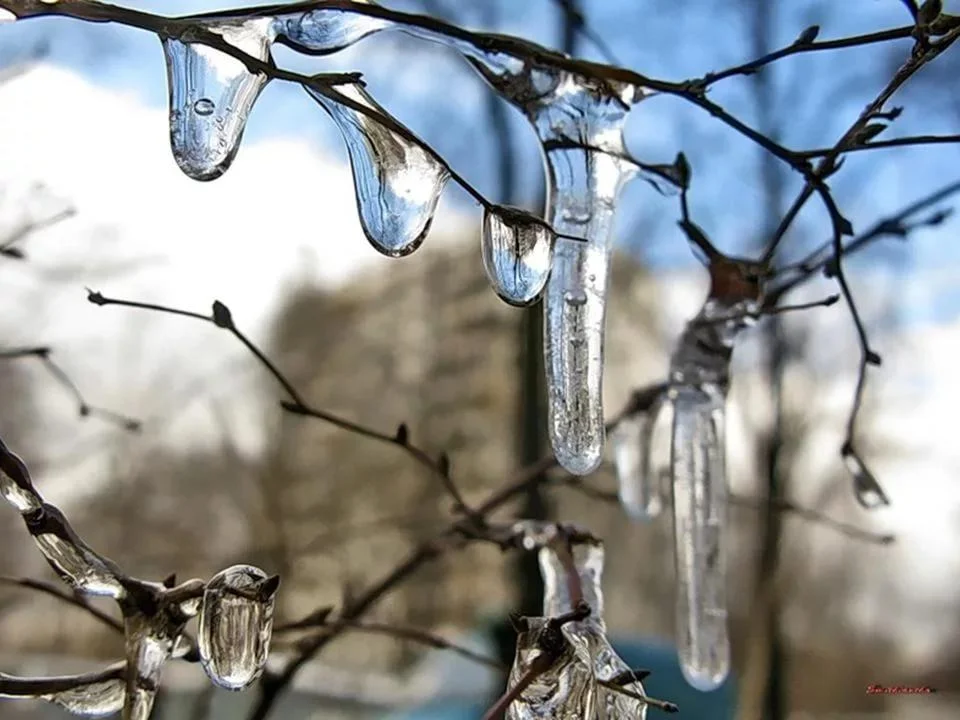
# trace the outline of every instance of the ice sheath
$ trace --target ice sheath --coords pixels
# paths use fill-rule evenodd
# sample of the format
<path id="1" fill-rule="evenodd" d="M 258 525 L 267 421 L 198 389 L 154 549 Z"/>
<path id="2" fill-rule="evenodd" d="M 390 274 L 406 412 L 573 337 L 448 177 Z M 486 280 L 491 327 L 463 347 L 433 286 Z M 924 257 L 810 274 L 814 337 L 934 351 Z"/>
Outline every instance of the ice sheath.
<path id="1" fill-rule="evenodd" d="M 574 542 L 562 549 L 563 540 L 551 535 L 557 527 L 542 523 L 539 529 L 530 524 L 533 534 L 546 541 L 539 551 L 540 569 L 544 584 L 543 618 L 528 618 L 528 629 L 519 636 L 509 683 L 512 688 L 523 677 L 533 660 L 542 652 L 537 642 L 549 618 L 571 612 L 581 598 L 589 604 L 592 613 L 582 621 L 568 623 L 561 628 L 567 646 L 559 659 L 548 671 L 538 676 L 508 708 L 506 720 L 536 720 L 550 718 L 556 720 L 644 720 L 647 706 L 638 700 L 599 685 L 596 680 L 609 680 L 630 670 L 607 641 L 603 610 L 602 576 L 604 561 L 604 547 L 598 540 Z M 631 693 L 645 694 L 640 680 L 624 685 Z"/>

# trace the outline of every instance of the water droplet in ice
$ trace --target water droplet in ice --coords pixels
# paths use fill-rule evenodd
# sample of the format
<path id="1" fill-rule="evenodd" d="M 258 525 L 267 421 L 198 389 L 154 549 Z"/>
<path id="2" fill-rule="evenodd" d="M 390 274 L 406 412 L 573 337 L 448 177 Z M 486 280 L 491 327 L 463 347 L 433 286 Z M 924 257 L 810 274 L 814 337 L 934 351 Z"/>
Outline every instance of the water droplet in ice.
<path id="1" fill-rule="evenodd" d="M 546 284 L 551 268 L 553 244 L 555 239 L 553 232 L 544 222 L 524 211 L 512 207 L 495 206 L 484 210 L 481 244 L 483 265 L 492 284 L 499 297 L 516 307 L 530 305 L 538 299 Z"/>
<path id="2" fill-rule="evenodd" d="M 322 55 L 336 52 L 349 46 L 369 35 L 390 26 L 389 21 L 356 13 L 349 10 L 323 7 L 315 9 L 278 16 L 274 21 L 273 29 L 279 41 L 305 53 Z"/>
<path id="3" fill-rule="evenodd" d="M 236 565 L 220 572 L 207 583 L 200 615 L 200 628 L 198 637 L 201 663 L 208 676 L 219 686 L 233 690 L 238 690 L 247 687 L 259 677 L 266 663 L 272 631 L 272 621 L 276 588 L 276 576 L 269 577 L 260 569 L 247 565 Z"/>
<path id="4" fill-rule="evenodd" d="M 204 116 L 210 115 L 214 112 L 215 108 L 214 102 L 207 98 L 201 98 L 194 103 L 194 111 L 198 114 Z"/>
<path id="5" fill-rule="evenodd" d="M 42 699 L 55 704 L 71 713 L 91 717 L 102 717 L 114 714 L 122 708 L 124 695 L 124 672 L 123 665 L 119 664 L 102 671 L 80 675 L 48 677 L 17 677 L 0 673 L 0 697 Z"/>
<path id="6" fill-rule="evenodd" d="M 429 230 L 439 198 L 449 176 L 446 168 L 418 143 L 404 137 L 381 122 L 324 95 L 312 88 L 306 87 L 307 92 L 324 108 L 340 129 L 347 147 L 352 169 L 361 225 L 371 244 L 382 253 L 391 257 L 400 257 L 410 254 L 418 248 Z M 361 86 L 344 85 L 337 88 L 337 93 L 378 113 L 390 117 Z"/>
<path id="7" fill-rule="evenodd" d="M 671 454 L 677 593 L 678 652 L 682 671 L 689 684 L 702 691 L 709 691 L 721 685 L 729 673 L 730 661 L 726 605 L 726 570 L 723 533 L 725 522 L 726 484 L 725 476 L 724 399 L 718 389 L 683 386 L 674 389 L 674 413 Z"/>
<path id="8" fill-rule="evenodd" d="M 170 119 L 171 144 L 175 160 L 183 172 L 195 180 L 208 181 L 219 177 L 230 167 L 238 150 L 250 111 L 269 78 L 263 73 L 251 73 L 241 61 L 221 51 L 197 42 L 185 42 L 167 37 L 162 42 L 167 67 Z M 267 60 L 272 39 L 271 18 L 252 18 L 237 20 L 206 22 L 203 28 L 222 36 L 226 42 L 263 62 Z"/>

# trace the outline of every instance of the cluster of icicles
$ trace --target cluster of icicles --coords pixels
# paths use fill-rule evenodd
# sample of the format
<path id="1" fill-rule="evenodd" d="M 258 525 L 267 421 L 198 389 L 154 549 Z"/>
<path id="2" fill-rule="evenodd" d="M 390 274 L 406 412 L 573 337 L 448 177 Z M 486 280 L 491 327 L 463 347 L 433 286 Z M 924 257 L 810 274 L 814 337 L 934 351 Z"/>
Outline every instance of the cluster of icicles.
<path id="1" fill-rule="evenodd" d="M 581 620 L 564 624 L 561 628 L 564 646 L 556 652 L 556 660 L 523 689 L 506 711 L 506 720 L 535 720 L 539 718 L 558 720 L 644 720 L 648 705 L 635 697 L 614 691 L 597 682 L 626 677 L 632 680 L 620 686 L 638 696 L 646 696 L 641 682 L 632 675 L 629 666 L 618 656 L 607 639 L 603 611 L 602 575 L 604 562 L 604 548 L 600 541 L 592 538 L 568 543 L 563 530 L 555 524 L 521 521 L 514 527 L 527 551 L 539 549 L 539 562 L 544 586 L 543 617 L 525 618 L 517 643 L 514 661 L 509 678 L 509 688 L 515 687 L 544 654 L 543 636 L 551 620 L 572 612 L 582 599 L 589 606 L 590 614 Z"/>
<path id="2" fill-rule="evenodd" d="M 502 37 L 463 32 L 453 36 L 427 27 L 420 16 L 391 13 L 389 20 L 374 3 L 334 1 L 310 4 L 308 9 L 279 5 L 176 19 L 169 27 L 183 29 L 162 40 L 168 78 L 171 145 L 178 166 L 192 179 L 210 181 L 227 171 L 238 150 L 248 116 L 269 78 L 272 44 L 279 42 L 304 54 L 321 55 L 337 52 L 375 32 L 394 28 L 455 49 L 496 91 L 526 114 L 541 141 L 549 173 L 546 221 L 520 209 L 486 203 L 482 227 L 482 261 L 496 292 L 505 302 L 524 307 L 545 296 L 545 349 L 550 437 L 558 462 L 572 474 L 589 474 L 601 464 L 605 430 L 601 397 L 605 313 L 615 205 L 620 190 L 640 167 L 629 160 L 621 132 L 631 105 L 650 94 L 646 88 L 585 77 L 556 64 L 547 50 L 518 40 L 509 43 L 510 52 L 492 48 L 503 46 Z M 399 258 L 415 251 L 428 233 L 441 193 L 452 174 L 448 165 L 375 102 L 360 84 L 329 84 L 319 75 L 303 88 L 330 115 L 341 131 L 351 163 L 361 225 L 371 244 L 383 254 Z M 245 62 L 198 39 L 212 34 L 248 57 Z"/>
<path id="3" fill-rule="evenodd" d="M 198 652 L 202 668 L 215 685 L 233 690 L 245 689 L 261 675 L 267 660 L 272 631 L 274 602 L 280 579 L 250 565 L 235 565 L 218 573 L 206 583 L 196 578 L 180 584 L 148 582 L 127 576 L 113 561 L 98 554 L 80 538 L 57 507 L 45 502 L 32 483 L 26 464 L 0 441 L 0 495 L 19 512 L 38 549 L 62 581 L 78 594 L 113 598 L 122 612 L 126 660 L 102 671 L 74 676 L 39 678 L 14 677 L 0 673 L 0 697 L 45 699 L 75 714 L 96 717 L 122 712 L 123 720 L 148 720 L 159 687 L 163 667 L 167 660 Z M 183 630 L 189 620 L 199 615 L 197 648 Z"/>

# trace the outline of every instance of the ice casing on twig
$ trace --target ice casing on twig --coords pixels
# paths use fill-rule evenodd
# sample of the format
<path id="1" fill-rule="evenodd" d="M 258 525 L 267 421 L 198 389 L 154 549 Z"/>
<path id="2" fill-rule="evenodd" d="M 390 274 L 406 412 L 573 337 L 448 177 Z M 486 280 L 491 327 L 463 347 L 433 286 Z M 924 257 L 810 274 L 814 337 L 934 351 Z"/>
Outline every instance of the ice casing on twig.
<path id="1" fill-rule="evenodd" d="M 539 654 L 538 637 L 549 619 L 571 612 L 582 599 L 590 605 L 591 613 L 585 620 L 563 624 L 562 632 L 568 646 L 551 669 L 537 677 L 511 705 L 506 714 L 508 720 L 530 720 L 552 718 L 567 720 L 611 720 L 644 719 L 647 706 L 640 701 L 597 684 L 597 680 L 610 680 L 630 670 L 609 644 L 603 614 L 602 578 L 604 555 L 603 543 L 583 532 L 568 542 L 570 529 L 548 523 L 524 522 L 516 527 L 524 534 L 524 545 L 529 548 L 539 546 L 539 562 L 544 585 L 543 618 L 528 618 L 528 631 L 520 634 L 509 682 L 511 688 L 518 682 Z M 640 680 L 623 686 L 629 691 L 645 694 Z"/>

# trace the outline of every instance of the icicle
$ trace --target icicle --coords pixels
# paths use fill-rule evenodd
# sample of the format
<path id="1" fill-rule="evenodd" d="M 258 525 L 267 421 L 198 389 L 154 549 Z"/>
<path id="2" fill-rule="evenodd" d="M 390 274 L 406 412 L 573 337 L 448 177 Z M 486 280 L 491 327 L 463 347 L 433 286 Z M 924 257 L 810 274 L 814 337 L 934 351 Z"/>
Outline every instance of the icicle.
<path id="1" fill-rule="evenodd" d="M 246 688 L 259 677 L 266 663 L 272 631 L 272 620 L 275 596 L 279 580 L 277 576 L 268 577 L 262 570 L 248 565 L 237 565 L 217 573 L 207 584 L 200 616 L 199 645 L 202 666 L 207 674 L 217 685 L 233 690 Z"/>
<path id="2" fill-rule="evenodd" d="M 592 613 L 584 620 L 563 625 L 562 634 L 569 646 L 550 671 L 538 677 L 511 706 L 507 713 L 508 720 L 532 720 L 536 718 L 568 718 L 572 720 L 644 720 L 647 706 L 637 700 L 598 685 L 596 680 L 608 681 L 628 673 L 630 669 L 615 652 L 607 639 L 603 611 L 602 577 L 604 561 L 603 543 L 581 530 L 549 523 L 523 521 L 513 526 L 526 548 L 540 547 L 539 562 L 544 585 L 543 618 L 527 618 L 527 631 L 520 634 L 509 686 L 517 683 L 541 651 L 538 646 L 549 618 L 570 613 L 582 599 L 589 604 Z M 637 681 L 622 686 L 635 693 L 645 694 L 641 682 Z"/>
<path id="3" fill-rule="evenodd" d="M 724 527 L 726 488 L 724 465 L 723 396 L 694 387 L 680 386 L 675 395 L 671 459 L 672 469 L 675 546 L 676 550 L 678 649 L 682 671 L 689 684 L 703 692 L 720 686 L 728 674 L 730 662 L 726 606 L 726 573 L 722 534 Z"/>
<path id="4" fill-rule="evenodd" d="M 651 459 L 654 434 L 662 401 L 648 410 L 625 418 L 618 424 L 611 437 L 620 503 L 631 519 L 638 521 L 646 521 L 656 517 L 661 513 L 662 505 L 660 478 L 653 470 Z"/>
<path id="5" fill-rule="evenodd" d="M 269 78 L 263 73 L 251 73 L 240 60 L 200 42 L 188 42 L 166 37 L 162 42 L 166 63 L 168 80 L 171 142 L 174 158 L 183 172 L 195 180 L 208 181 L 220 177 L 230 166 L 239 148 L 249 113 Z M 272 40 L 272 18 L 254 18 L 204 23 L 204 29 L 222 36 L 225 41 L 262 61 L 267 61 Z"/>
<path id="6" fill-rule="evenodd" d="M 671 448 L 671 465 L 677 586 L 678 650 L 682 672 L 690 685 L 704 692 L 717 688 L 729 674 L 730 659 L 726 604 L 726 564 L 724 538 L 726 507 L 725 444 L 725 400 L 730 380 L 730 362 L 736 337 L 752 320 L 763 296 L 764 267 L 753 262 L 721 256 L 698 227 L 686 221 L 681 226 L 698 249 L 708 255 L 711 284 L 709 297 L 698 315 L 687 326 L 671 359 L 671 396 L 674 411 Z"/>
<path id="7" fill-rule="evenodd" d="M 118 665 L 101 672 L 72 676 L 44 678 L 25 678 L 15 677 L 0 673 L 0 697 L 42 699 L 57 705 L 71 713 L 88 717 L 103 717 L 114 714 L 122 708 L 124 695 L 123 666 Z"/>
<path id="8" fill-rule="evenodd" d="M 273 28 L 279 41 L 299 51 L 309 54 L 323 55 L 336 52 L 345 48 L 365 37 L 391 25 L 389 21 L 360 14 L 349 10 L 323 7 L 301 12 L 292 13 L 279 16 L 274 20 Z"/>
<path id="9" fill-rule="evenodd" d="M 551 228 L 540 220 L 523 211 L 509 207 L 497 206 L 484 211 L 481 243 L 483 264 L 494 289 L 503 300 L 515 306 L 526 306 L 536 301 L 543 291 L 550 273 L 555 237 Z"/>
<path id="10" fill-rule="evenodd" d="M 89 547 L 75 532 L 57 507 L 43 502 L 37 509 L 24 514 L 23 518 L 27 528 L 44 557 L 62 580 L 81 592 L 93 595 L 108 596 L 117 599 L 124 597 L 126 591 L 121 581 L 123 574 L 113 561 L 101 556 Z"/>
<path id="11" fill-rule="evenodd" d="M 419 144 L 408 139 L 368 116 L 347 107 L 309 87 L 304 88 L 327 112 L 339 127 L 347 147 L 352 169 L 361 225 L 368 239 L 377 250 L 390 257 L 400 257 L 412 253 L 420 246 L 430 227 L 439 198 L 449 176 L 447 170 Z M 335 90 L 349 99 L 387 115 L 385 111 L 358 85 L 342 85 Z"/>

